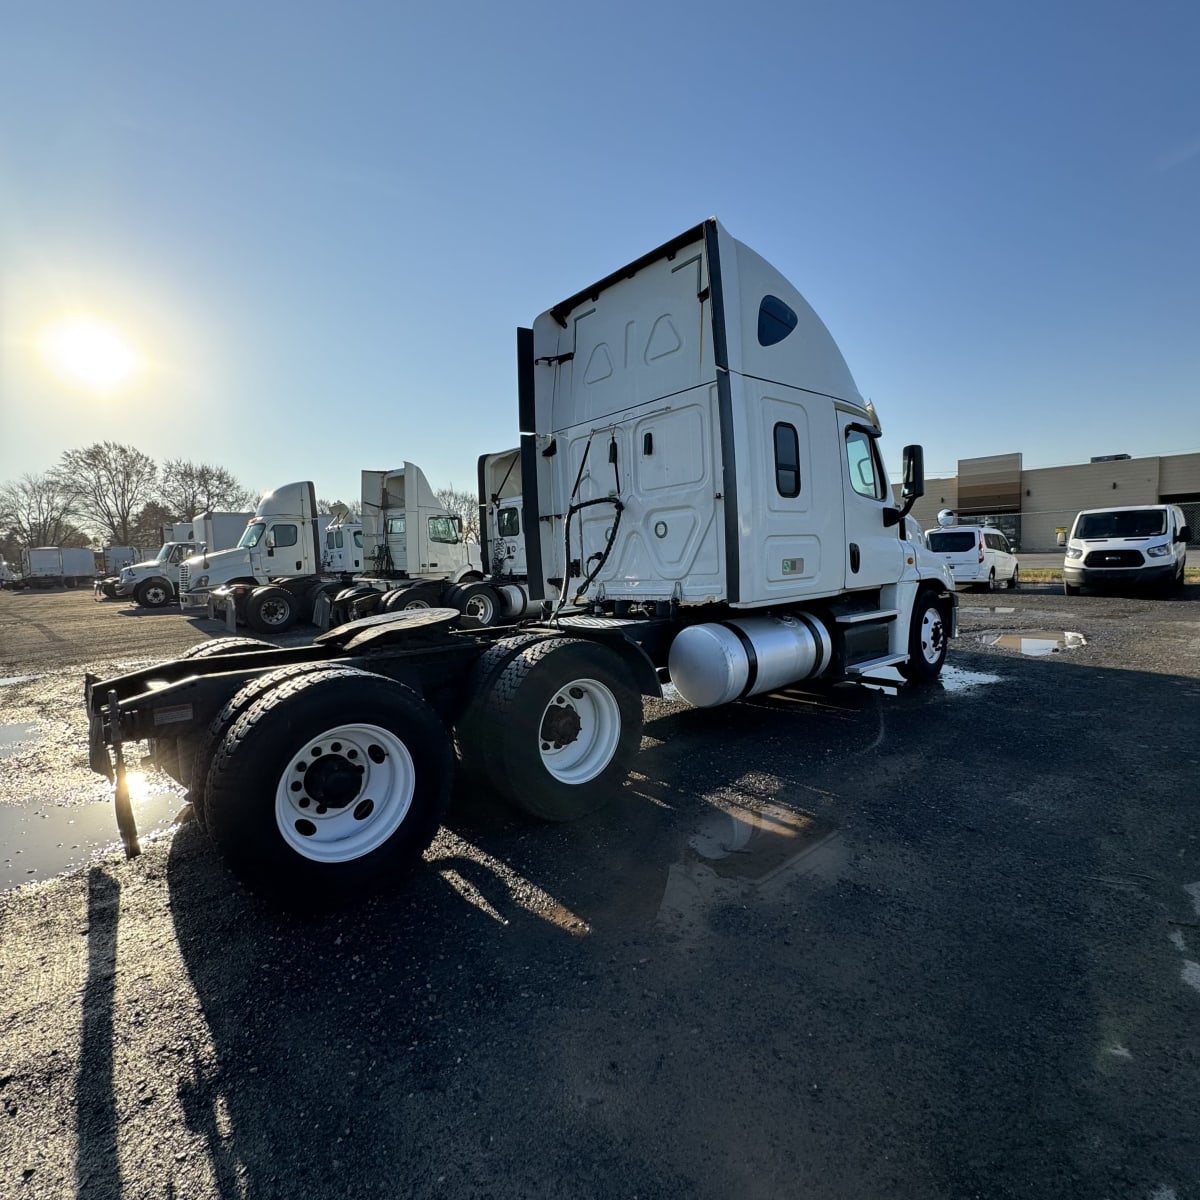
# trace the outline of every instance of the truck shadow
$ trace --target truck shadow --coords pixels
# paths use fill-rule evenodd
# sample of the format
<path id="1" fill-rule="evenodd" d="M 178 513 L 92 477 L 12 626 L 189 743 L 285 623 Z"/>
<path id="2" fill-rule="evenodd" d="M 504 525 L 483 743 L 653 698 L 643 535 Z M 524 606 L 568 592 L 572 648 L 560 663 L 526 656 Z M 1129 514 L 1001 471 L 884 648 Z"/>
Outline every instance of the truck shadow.
<path id="1" fill-rule="evenodd" d="M 1187 1015 L 1171 1001 L 1179 968 L 1163 920 L 1185 897 L 1163 862 L 1191 827 L 1190 788 L 1166 770 L 1124 770 L 1112 760 L 1106 729 L 1116 703 L 1129 742 L 1152 741 L 1162 765 L 1187 748 L 1200 721 L 1200 683 L 1193 679 L 961 653 L 955 661 L 1004 680 L 964 694 L 788 693 L 705 713 L 652 702 L 637 771 L 612 808 L 571 826 L 532 824 L 482 792 L 460 794 L 424 865 L 399 892 L 303 923 L 268 912 L 233 884 L 204 835 L 187 826 L 174 837 L 166 876 L 176 936 L 210 1035 L 179 1092 L 190 1128 L 204 1140 L 219 1195 L 589 1195 L 618 1189 L 650 1195 L 768 1195 L 817 1189 L 831 1169 L 853 1194 L 1039 1194 L 1087 1194 L 1120 1171 L 1186 1177 L 1187 1139 L 1146 1139 L 1200 1108 L 1195 1081 L 1165 1087 L 1154 1057 L 1122 1063 L 1121 1087 L 1107 1090 L 1094 1068 L 1107 1043 L 1149 1023 L 1144 992 L 1123 987 L 1152 978 L 1167 998 L 1153 1017 L 1156 1044 L 1188 1044 Z M 1110 763 L 1104 784 L 1073 787 L 1089 764 Z M 1165 736 L 1156 715 L 1166 697 L 1181 715 Z"/>

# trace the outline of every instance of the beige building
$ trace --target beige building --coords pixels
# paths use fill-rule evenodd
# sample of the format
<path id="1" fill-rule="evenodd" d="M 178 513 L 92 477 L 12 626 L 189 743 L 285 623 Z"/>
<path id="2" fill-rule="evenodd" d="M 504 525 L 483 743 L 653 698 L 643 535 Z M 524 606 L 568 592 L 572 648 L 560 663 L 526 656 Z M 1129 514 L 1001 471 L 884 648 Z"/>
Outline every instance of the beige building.
<path id="1" fill-rule="evenodd" d="M 1054 551 L 1058 545 L 1058 530 L 1069 530 L 1076 514 L 1083 509 L 1163 503 L 1180 503 L 1193 532 L 1192 545 L 1200 544 L 1200 453 L 1138 458 L 1114 456 L 1068 466 L 1023 470 L 1021 453 L 959 460 L 957 477 L 926 480 L 925 496 L 914 505 L 913 514 L 923 530 L 936 526 L 940 509 L 955 510 L 961 523 L 991 524 L 1001 528 L 1020 549 L 1030 553 Z"/>

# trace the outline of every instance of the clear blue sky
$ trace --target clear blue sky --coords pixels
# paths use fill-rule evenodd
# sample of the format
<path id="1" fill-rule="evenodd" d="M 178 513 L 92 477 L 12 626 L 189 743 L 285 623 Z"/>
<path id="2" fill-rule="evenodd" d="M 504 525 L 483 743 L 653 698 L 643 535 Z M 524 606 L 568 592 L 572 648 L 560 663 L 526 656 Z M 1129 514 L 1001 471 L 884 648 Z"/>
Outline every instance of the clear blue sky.
<path id="1" fill-rule="evenodd" d="M 515 327 L 710 213 L 786 273 L 822 315 L 883 422 L 893 474 L 904 442 L 923 441 L 930 473 L 953 472 L 960 457 L 1021 450 L 1027 467 L 1084 461 L 1094 453 L 1164 454 L 1200 447 L 1200 4 L 1186 2 L 932 3 L 461 3 L 45 3 L 5 5 L 0 53 L 0 482 L 52 466 L 62 450 L 105 438 L 132 443 L 151 455 L 220 462 L 256 490 L 311 477 L 324 497 L 353 497 L 360 468 L 419 462 L 434 484 L 473 488 L 476 456 L 516 443 Z M 51 375 L 35 351 L 39 330 L 64 310 L 105 319 L 135 341 L 150 364 L 133 391 L 98 398 Z"/>

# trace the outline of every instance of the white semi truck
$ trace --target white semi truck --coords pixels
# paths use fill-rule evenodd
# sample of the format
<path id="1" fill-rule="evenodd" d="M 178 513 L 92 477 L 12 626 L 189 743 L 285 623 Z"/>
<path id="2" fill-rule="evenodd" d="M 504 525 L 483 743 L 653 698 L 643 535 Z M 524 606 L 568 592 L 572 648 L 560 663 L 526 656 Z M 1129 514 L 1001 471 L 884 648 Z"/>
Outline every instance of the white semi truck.
<path id="1" fill-rule="evenodd" d="M 391 471 L 363 471 L 363 516 L 350 537 L 361 534 L 360 574 L 336 575 L 327 570 L 328 548 L 324 543 L 332 517 L 319 515 L 312 481 L 291 483 L 266 494 L 236 549 L 184 563 L 180 605 L 207 604 L 209 615 L 235 627 L 243 623 L 260 632 L 283 632 L 299 620 L 316 620 L 322 600 L 328 609 L 337 595 L 370 597 L 377 601 L 386 593 L 423 584 L 435 585 L 481 578 L 477 547 L 473 562 L 461 535 L 461 520 L 447 511 L 437 500 L 419 467 L 409 462 Z"/>
<path id="2" fill-rule="evenodd" d="M 441 824 L 457 763 L 470 786 L 492 790 L 538 818 L 565 821 L 610 800 L 639 752 L 645 695 L 658 696 L 668 680 L 692 706 L 715 706 L 801 682 L 876 681 L 894 668 L 915 685 L 937 680 L 955 627 L 955 596 L 943 566 L 905 534 L 907 512 L 924 488 L 921 448 L 905 447 L 901 506 L 893 502 L 879 447 L 880 429 L 824 324 L 781 273 L 710 219 L 551 308 L 518 333 L 518 402 L 521 436 L 521 514 L 531 599 L 542 606 L 541 619 L 505 629 L 462 630 L 456 609 L 389 611 L 328 630 L 306 645 L 279 647 L 248 639 L 217 639 L 165 664 L 85 685 L 92 767 L 116 780 L 116 814 L 128 854 L 138 849 L 124 776 L 126 746 L 149 738 L 151 760 L 187 784 L 196 816 L 246 886 L 280 903 L 319 907 L 388 884 L 419 860 Z"/>
<path id="3" fill-rule="evenodd" d="M 159 608 L 171 603 L 179 594 L 181 564 L 188 558 L 204 549 L 215 551 L 236 545 L 253 513 L 208 512 L 190 521 L 163 527 L 164 531 L 176 533 L 186 532 L 189 536 L 166 541 L 153 558 L 122 568 L 116 577 L 103 580 L 99 586 L 99 594 L 121 598 L 132 598 L 140 607 Z"/>

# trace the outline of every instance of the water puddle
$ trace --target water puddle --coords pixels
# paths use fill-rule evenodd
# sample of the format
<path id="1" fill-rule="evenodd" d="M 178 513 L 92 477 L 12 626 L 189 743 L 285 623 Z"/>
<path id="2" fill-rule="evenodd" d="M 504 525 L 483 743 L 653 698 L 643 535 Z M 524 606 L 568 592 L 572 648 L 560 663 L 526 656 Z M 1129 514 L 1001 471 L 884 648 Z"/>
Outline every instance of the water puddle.
<path id="1" fill-rule="evenodd" d="M 774 803 L 752 809 L 734 803 L 713 811 L 684 847 L 682 860 L 671 865 L 657 918 L 660 925 L 693 926 L 712 907 L 735 901 L 750 889 L 767 896 L 778 892 L 801 879 L 828 885 L 842 874 L 849 856 L 839 831 L 830 821 Z"/>
<path id="2" fill-rule="evenodd" d="M 980 615 L 1003 614 L 1011 614 L 1016 611 L 1015 607 L 1009 606 L 974 606 L 958 605 L 958 612 L 961 614 Z"/>
<path id="3" fill-rule="evenodd" d="M 984 635 L 981 639 L 984 644 L 1018 651 L 1028 656 L 1042 656 L 1086 645 L 1086 640 L 1082 634 L 1073 632 L 1058 633 L 1039 631 L 1024 632 L 999 635 Z"/>
<path id="4" fill-rule="evenodd" d="M 8 686 L 33 681 L 44 677 L 39 674 L 33 674 L 31 675 L 25 675 L 6 677 L 0 677 L 0 687 Z"/>
<path id="5" fill-rule="evenodd" d="M 1000 683 L 1003 677 L 991 674 L 969 671 L 946 664 L 942 669 L 939 678 L 944 690 L 952 692 L 960 692 L 984 685 Z"/>
<path id="6" fill-rule="evenodd" d="M 103 801 L 75 806 L 45 805 L 25 807 L 0 805 L 0 890 L 8 890 L 33 881 L 50 878 L 86 863 L 97 853 L 119 844 L 112 802 Z M 184 805 L 178 793 L 171 791 L 147 792 L 135 772 L 130 779 L 135 814 L 141 839 L 145 841 L 170 829 Z"/>
<path id="7" fill-rule="evenodd" d="M 36 723 L 0 724 L 0 759 L 12 754 L 20 747 L 35 739 L 30 736 L 38 727 Z"/>

